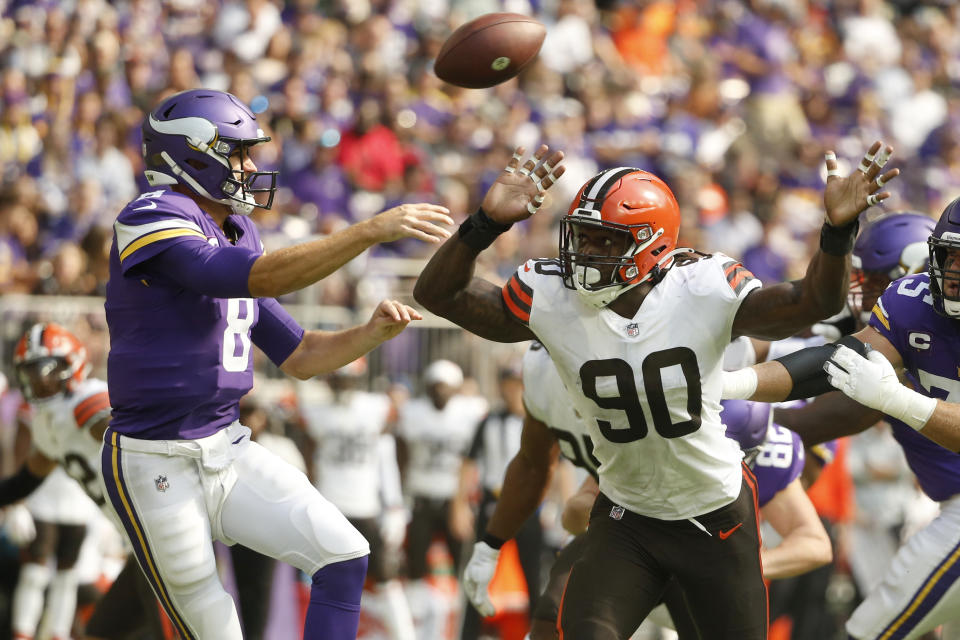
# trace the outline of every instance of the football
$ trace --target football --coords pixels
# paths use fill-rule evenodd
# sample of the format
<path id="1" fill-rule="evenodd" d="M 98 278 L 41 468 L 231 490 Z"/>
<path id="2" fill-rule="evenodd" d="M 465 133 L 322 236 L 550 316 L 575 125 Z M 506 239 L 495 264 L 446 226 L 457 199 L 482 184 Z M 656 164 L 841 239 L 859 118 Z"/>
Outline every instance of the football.
<path id="1" fill-rule="evenodd" d="M 468 88 L 482 88 L 491 87 L 514 77 L 533 61 L 540 49 L 546 34 L 545 26 L 531 17 L 514 13 L 489 13 L 463 24 L 446 39 L 435 61 L 434 71 L 439 78 L 453 85 Z"/>

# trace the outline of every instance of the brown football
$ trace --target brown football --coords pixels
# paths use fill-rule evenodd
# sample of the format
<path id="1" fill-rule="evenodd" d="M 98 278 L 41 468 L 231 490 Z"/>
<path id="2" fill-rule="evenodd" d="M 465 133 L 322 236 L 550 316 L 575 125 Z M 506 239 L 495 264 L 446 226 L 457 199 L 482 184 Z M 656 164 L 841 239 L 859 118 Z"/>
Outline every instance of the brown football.
<path id="1" fill-rule="evenodd" d="M 546 30 L 543 24 L 528 16 L 512 13 L 489 13 L 481 16 L 462 25 L 451 34 L 444 43 L 435 61 L 434 71 L 439 78 L 453 85 L 468 88 L 484 88 L 494 86 L 519 74 L 537 55 L 545 38 Z"/>

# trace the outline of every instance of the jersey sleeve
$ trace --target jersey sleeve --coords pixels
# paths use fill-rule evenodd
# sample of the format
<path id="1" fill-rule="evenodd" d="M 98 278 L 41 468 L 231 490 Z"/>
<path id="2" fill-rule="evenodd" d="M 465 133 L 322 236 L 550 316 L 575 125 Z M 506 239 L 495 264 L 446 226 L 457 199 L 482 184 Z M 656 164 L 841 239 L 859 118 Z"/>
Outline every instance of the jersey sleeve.
<path id="1" fill-rule="evenodd" d="M 266 354 L 275 365 L 280 366 L 293 352 L 302 341 L 305 331 L 289 313 L 273 298 L 258 298 L 259 310 L 258 320 L 251 331 L 251 341 Z"/>
<path id="2" fill-rule="evenodd" d="M 726 283 L 738 300 L 742 301 L 747 295 L 755 289 L 763 285 L 755 276 L 738 261 L 736 261 L 722 254 L 718 254 Z"/>
<path id="3" fill-rule="evenodd" d="M 105 384 L 103 385 L 88 385 L 80 396 L 73 409 L 73 416 L 77 429 L 87 429 L 104 418 L 109 417 L 111 410 L 110 400 Z"/>
<path id="4" fill-rule="evenodd" d="M 171 245 L 187 241 L 207 243 L 207 237 L 193 215 L 168 202 L 163 196 L 167 192 L 159 191 L 144 194 L 129 204 L 120 214 L 114 224 L 114 230 L 121 271 L 125 276 L 131 268 L 156 255 Z"/>
<path id="5" fill-rule="evenodd" d="M 832 440 L 827 442 L 818 444 L 811 446 L 808 450 L 811 456 L 819 463 L 821 467 L 825 467 L 833 461 L 836 455 L 837 447 L 837 440 Z"/>
<path id="6" fill-rule="evenodd" d="M 534 291 L 531 274 L 535 264 L 535 260 L 529 260 L 520 267 L 516 271 L 502 288 L 502 303 L 508 314 L 522 324 L 529 326 L 531 312 L 532 308 Z"/>

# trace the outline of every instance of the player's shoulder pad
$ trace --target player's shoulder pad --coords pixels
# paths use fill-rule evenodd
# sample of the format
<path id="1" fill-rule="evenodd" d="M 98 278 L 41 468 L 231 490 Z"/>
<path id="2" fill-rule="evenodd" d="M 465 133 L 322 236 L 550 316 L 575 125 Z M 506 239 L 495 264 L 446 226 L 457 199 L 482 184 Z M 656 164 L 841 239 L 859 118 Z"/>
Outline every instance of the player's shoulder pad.
<path id="1" fill-rule="evenodd" d="M 87 428 L 110 414 L 111 408 L 106 382 L 98 379 L 91 378 L 84 381 L 80 386 L 78 390 L 74 392 L 72 400 L 74 421 L 77 428 L 83 429 Z"/>
<path id="2" fill-rule="evenodd" d="M 521 265 L 502 288 L 502 302 L 508 313 L 524 325 L 529 323 L 535 292 L 540 292 L 540 295 L 551 296 L 551 291 L 563 288 L 562 271 L 559 259 L 530 259 Z"/>
<path id="3" fill-rule="evenodd" d="M 894 331 L 897 324 L 902 324 L 906 315 L 912 318 L 929 313 L 934 313 L 933 298 L 930 289 L 929 274 L 924 273 L 905 276 L 891 283 L 878 299 L 871 312 L 870 324 L 877 328 L 882 328 L 888 331 Z"/>
<path id="4" fill-rule="evenodd" d="M 142 247 L 158 241 L 185 236 L 195 236 L 206 242 L 207 238 L 202 227 L 202 222 L 206 216 L 193 200 L 169 189 L 143 193 L 131 202 L 120 212 L 114 225 L 119 256 L 122 261 Z"/>
<path id="5" fill-rule="evenodd" d="M 750 291 L 761 286 L 760 281 L 738 261 L 722 253 L 705 254 L 691 249 L 688 253 L 680 254 L 683 258 L 670 269 L 683 283 L 684 288 L 690 293 L 697 296 L 715 296 L 719 294 L 726 298 L 742 298 Z"/>
<path id="6" fill-rule="evenodd" d="M 714 257 L 714 255 L 698 251 L 694 249 L 685 249 L 682 253 L 678 253 L 674 258 L 673 267 L 684 267 L 704 260 L 708 260 Z"/>

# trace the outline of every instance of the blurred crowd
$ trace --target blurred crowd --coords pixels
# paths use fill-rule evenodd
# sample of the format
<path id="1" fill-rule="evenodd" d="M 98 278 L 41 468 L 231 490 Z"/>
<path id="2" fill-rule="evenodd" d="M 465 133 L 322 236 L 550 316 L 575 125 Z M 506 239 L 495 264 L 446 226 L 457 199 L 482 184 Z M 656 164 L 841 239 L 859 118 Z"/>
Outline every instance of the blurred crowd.
<path id="1" fill-rule="evenodd" d="M 654 1 L 621 3 L 600 9 L 590 0 L 241 0 L 12 1 L 0 2 L 0 292 L 102 295 L 113 217 L 143 187 L 138 130 L 145 112 L 171 92 L 202 86 L 230 90 L 258 111 L 273 142 L 257 148 L 260 167 L 279 170 L 282 189 L 273 210 L 257 214 L 269 248 L 324 233 L 403 201 L 441 202 L 460 217 L 471 211 L 516 144 L 532 147 L 542 141 L 568 152 L 568 174 L 551 193 L 544 212 L 507 234 L 486 257 L 488 270 L 505 276 L 526 256 L 555 254 L 557 218 L 585 178 L 608 166 L 633 165 L 656 172 L 672 186 L 684 211 L 683 243 L 742 257 L 757 275 L 768 282 L 793 277 L 805 261 L 821 218 L 822 152 L 831 147 L 848 160 L 878 137 L 892 142 L 902 175 L 886 208 L 937 212 L 960 182 L 957 123 L 960 118 L 960 9 L 954 3 L 802 0 Z M 480 13 L 503 10 L 530 13 L 547 25 L 547 37 L 537 61 L 520 78 L 489 90 L 461 90 L 437 79 L 431 62 L 450 30 Z M 314 302 L 354 307 L 362 269 L 330 279 Z M 423 247 L 413 242 L 378 248 L 382 255 L 417 258 Z"/>
<path id="2" fill-rule="evenodd" d="M 141 172 L 140 123 L 147 112 L 169 93 L 202 86 L 231 91 L 258 113 L 272 142 L 253 149 L 259 168 L 280 170 L 280 188 L 272 210 L 254 213 L 268 250 L 329 232 L 403 202 L 435 202 L 449 207 L 457 221 L 473 211 L 517 144 L 534 149 L 541 141 L 566 152 L 567 174 L 549 193 L 542 212 L 502 236 L 480 259 L 489 277 L 504 280 L 529 256 L 556 256 L 559 217 L 583 182 L 601 169 L 629 164 L 654 172 L 672 187 L 684 212 L 681 245 L 736 255 L 765 283 L 801 276 L 822 225 L 823 152 L 834 148 L 846 173 L 873 140 L 884 139 L 895 147 L 892 165 L 902 169 L 883 208 L 935 215 L 960 191 L 960 11 L 956 3 L 867 0 L 655 0 L 599 3 L 583 0 L 0 0 L 0 293 L 99 297 L 105 290 L 113 220 L 124 204 L 147 186 Z M 441 82 L 431 64 L 448 33 L 467 20 L 492 10 L 531 14 L 548 26 L 540 57 L 519 78 L 488 90 L 461 89 Z M 884 480 L 915 503 L 911 481 L 893 440 L 881 434 L 853 449 L 849 485 Z M 292 387 L 270 396 L 269 385 L 259 386 L 273 432 L 291 438 L 311 468 L 315 446 L 297 406 Z M 368 269 L 346 268 L 312 289 L 309 302 L 357 310 L 370 286 Z M 400 258 L 416 263 L 430 249 L 417 242 L 379 246 L 363 259 Z M 832 585 L 834 601 L 850 604 L 854 587 L 840 581 Z M 14 401 L 0 402 L 0 424 L 11 424 Z M 80 332 L 99 359 L 94 335 Z M 907 516 L 877 526 L 908 526 Z M 855 518 L 851 496 L 841 518 Z M 887 497 L 858 492 L 857 502 Z"/>

